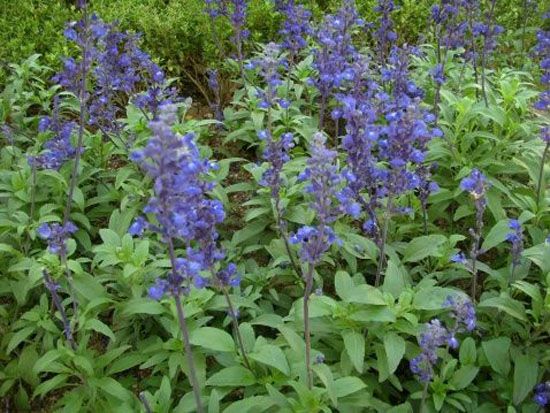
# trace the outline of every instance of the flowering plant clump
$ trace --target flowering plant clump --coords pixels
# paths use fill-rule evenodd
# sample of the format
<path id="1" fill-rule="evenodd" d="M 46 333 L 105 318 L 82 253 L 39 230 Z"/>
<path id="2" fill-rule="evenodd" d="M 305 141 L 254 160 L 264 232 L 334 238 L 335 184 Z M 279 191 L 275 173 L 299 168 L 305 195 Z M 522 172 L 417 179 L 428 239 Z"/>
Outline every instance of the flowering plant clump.
<path id="1" fill-rule="evenodd" d="M 129 5 L 128 0 L 90 3 L 80 0 L 72 7 L 61 6 L 47 25 L 59 29 L 59 40 L 26 38 L 25 43 L 49 52 L 0 67 L 0 301 L 0 404 L 5 411 L 252 412 L 538 412 L 550 405 L 550 307 L 550 219 L 548 89 L 548 16 L 538 2 L 515 0 L 505 6 L 495 0 L 437 0 L 422 2 L 331 0 L 310 3 L 293 0 L 203 0 Z M 18 22 L 7 28 L 17 34 Z"/>

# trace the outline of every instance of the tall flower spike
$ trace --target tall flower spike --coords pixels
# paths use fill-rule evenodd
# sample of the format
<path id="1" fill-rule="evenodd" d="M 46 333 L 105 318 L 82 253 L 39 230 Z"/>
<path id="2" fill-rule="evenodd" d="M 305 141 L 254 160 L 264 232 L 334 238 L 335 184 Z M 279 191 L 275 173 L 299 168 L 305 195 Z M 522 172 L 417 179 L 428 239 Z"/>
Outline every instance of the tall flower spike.
<path id="1" fill-rule="evenodd" d="M 451 316 L 455 321 L 454 326 L 449 331 L 449 337 L 447 341 L 451 348 L 457 348 L 459 343 L 455 336 L 457 333 L 466 332 L 472 332 L 476 327 L 476 315 L 475 308 L 471 300 L 461 296 L 455 297 L 449 295 L 443 305 L 451 310 Z"/>
<path id="2" fill-rule="evenodd" d="M 339 88 L 342 84 L 351 74 L 349 68 L 350 63 L 357 58 L 358 53 L 352 42 L 352 28 L 365 24 L 359 17 L 353 0 L 345 0 L 342 6 L 336 15 L 327 15 L 321 27 L 317 30 L 316 39 L 318 45 L 314 50 L 314 61 L 313 66 L 318 72 L 317 78 L 313 81 L 321 96 L 321 104 L 319 118 L 319 129 L 323 129 L 325 114 L 329 99 L 335 89 Z"/>
<path id="3" fill-rule="evenodd" d="M 145 149 L 136 151 L 132 154 L 132 159 L 140 164 L 154 182 L 154 195 L 150 199 L 143 212 L 155 214 L 156 223 L 147 223 L 142 217 L 137 219 L 130 228 L 130 232 L 137 235 L 148 229 L 160 234 L 163 239 L 183 239 L 187 247 L 187 258 L 179 261 L 175 272 L 176 276 L 169 276 L 170 287 L 166 290 L 176 294 L 184 282 L 186 289 L 192 284 L 199 287 L 204 283 L 198 273 L 202 270 L 210 270 L 216 262 L 222 258 L 223 254 L 216 245 L 218 236 L 215 226 L 224 220 L 223 207 L 219 201 L 210 199 L 207 194 L 213 187 L 212 183 L 206 181 L 205 176 L 214 166 L 210 161 L 201 158 L 192 133 L 182 136 L 172 132 L 172 126 L 176 121 L 176 107 L 172 105 L 163 106 L 158 119 L 149 123 L 153 134 Z"/>
<path id="4" fill-rule="evenodd" d="M 473 239 L 470 255 L 472 261 L 471 270 L 473 278 L 471 296 L 472 300 L 476 300 L 477 288 L 477 274 L 476 265 L 477 259 L 480 253 L 480 247 L 483 225 L 483 215 L 487 205 L 486 193 L 490 185 L 485 176 L 477 169 L 473 169 L 470 175 L 461 180 L 460 187 L 461 189 L 470 193 L 474 200 L 476 211 L 475 227 L 470 229 L 470 234 Z"/>
<path id="5" fill-rule="evenodd" d="M 516 219 L 510 219 L 508 226 L 511 231 L 506 236 L 506 240 L 511 243 L 512 264 L 514 268 L 521 263 L 521 257 L 523 250 L 523 231 L 521 223 Z"/>
<path id="6" fill-rule="evenodd" d="M 173 105 L 166 105 L 161 107 L 158 119 L 151 121 L 149 125 L 153 134 L 145 148 L 134 152 L 131 158 L 143 168 L 153 181 L 154 192 L 143 212 L 155 215 L 156 221 L 145 224 L 144 218 L 138 218 L 130 228 L 132 233 L 140 233 L 146 228 L 159 234 L 167 246 L 171 267 L 167 278 L 159 278 L 149 290 L 150 298 L 161 299 L 167 292 L 174 298 L 189 368 L 189 379 L 193 388 L 197 412 L 203 413 L 201 393 L 196 374 L 185 313 L 181 301 L 181 296 L 189 291 L 192 284 L 199 288 L 204 287 L 206 283 L 199 273 L 203 270 L 212 270 L 215 262 L 223 258 L 223 253 L 217 248 L 216 241 L 218 236 L 215 226 L 224 219 L 223 207 L 219 202 L 208 198 L 207 193 L 214 185 L 206 181 L 205 174 L 213 168 L 213 164 L 201 157 L 191 132 L 181 137 L 171 129 L 177 118 L 177 108 Z M 187 247 L 186 258 L 177 258 L 174 243 L 177 238 L 183 240 Z"/>
<path id="7" fill-rule="evenodd" d="M 433 377 L 434 371 L 434 367 L 438 361 L 437 350 L 448 343 L 450 336 L 448 331 L 441 323 L 439 319 L 434 319 L 425 325 L 418 341 L 421 349 L 421 353 L 410 361 L 410 368 L 413 373 L 418 376 L 421 382 L 429 382 Z"/>
<path id="8" fill-rule="evenodd" d="M 294 62 L 300 51 L 306 48 L 307 44 L 307 38 L 313 35 L 313 30 L 310 23 L 312 13 L 302 5 L 296 5 L 294 0 L 287 0 L 284 4 L 280 5 L 280 10 L 285 17 L 283 26 L 279 33 L 283 39 L 282 45 L 284 49 L 288 51 L 290 55 L 290 61 Z"/>
<path id="9" fill-rule="evenodd" d="M 393 0 L 378 0 L 377 6 L 373 10 L 379 14 L 378 27 L 374 33 L 377 44 L 379 63 L 384 64 L 386 56 L 387 56 L 392 46 L 397 40 L 397 34 L 394 30 L 391 14 L 395 9 L 395 4 Z"/>

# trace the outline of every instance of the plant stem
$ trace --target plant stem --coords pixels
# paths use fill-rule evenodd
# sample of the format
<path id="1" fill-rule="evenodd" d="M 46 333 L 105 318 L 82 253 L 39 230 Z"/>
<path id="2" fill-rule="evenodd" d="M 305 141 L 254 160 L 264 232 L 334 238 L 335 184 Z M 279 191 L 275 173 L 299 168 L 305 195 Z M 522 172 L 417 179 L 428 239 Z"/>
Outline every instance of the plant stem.
<path id="1" fill-rule="evenodd" d="M 420 409 L 420 413 L 425 413 L 426 411 L 426 401 L 427 397 L 428 389 L 429 382 L 426 382 L 424 386 L 422 396 Z"/>
<path id="2" fill-rule="evenodd" d="M 546 144 L 542 157 L 541 162 L 536 192 L 536 204 L 538 208 L 538 206 L 540 201 L 542 186 L 542 184 L 544 176 L 544 169 L 546 157 L 550 148 L 550 139 Z"/>
<path id="3" fill-rule="evenodd" d="M 286 224 L 282 217 L 282 208 L 280 204 L 280 196 L 278 193 L 275 199 L 275 207 L 276 219 L 278 228 L 280 235 L 283 240 L 285 247 L 287 253 L 292 267 L 298 277 L 300 277 L 301 271 L 293 256 L 292 252 L 288 238 L 288 234 L 286 230 Z"/>
<path id="4" fill-rule="evenodd" d="M 240 334 L 239 326 L 236 313 L 231 299 L 226 288 L 223 286 L 222 290 L 228 306 L 230 314 L 230 317 L 232 321 L 233 327 L 237 341 L 245 366 L 252 371 L 250 363 L 248 359 L 241 333 Z"/>
<path id="5" fill-rule="evenodd" d="M 424 235 L 428 235 L 428 223 L 427 204 L 426 206 L 424 202 L 422 204 L 423 222 L 423 229 Z"/>
<path id="6" fill-rule="evenodd" d="M 380 283 L 381 279 L 381 274 L 384 267 L 385 261 L 385 245 L 386 243 L 389 224 L 391 214 L 392 204 L 392 200 L 389 196 L 384 216 L 384 221 L 381 240 L 380 241 L 380 246 L 379 244 L 380 254 L 376 274 L 375 282 L 375 286 L 378 287 Z"/>
<path id="7" fill-rule="evenodd" d="M 191 346 L 188 329 L 182 304 L 180 295 L 174 296 L 180 327 L 182 332 L 185 350 L 189 369 L 189 379 L 192 386 L 196 404 L 197 412 L 202 413 L 204 412 L 201 399 L 200 389 L 197 378 Z"/>
<path id="8" fill-rule="evenodd" d="M 476 301 L 477 293 L 477 270 L 476 266 L 479 253 L 481 239 L 481 235 L 483 227 L 483 216 L 484 208 L 480 202 L 482 201 L 476 201 L 476 227 L 474 233 L 474 241 L 472 247 L 471 255 L 472 263 L 472 281 L 471 298 L 474 303 Z"/>
<path id="9" fill-rule="evenodd" d="M 139 394 L 139 398 L 143 405 L 145 409 L 146 413 L 153 413 L 153 411 L 148 401 L 143 392 L 140 392 Z"/>
<path id="10" fill-rule="evenodd" d="M 71 174 L 67 202 L 65 208 L 63 219 L 63 226 L 67 223 L 70 217 L 71 208 L 75 189 L 77 184 L 78 171 L 83 144 L 84 130 L 87 114 L 86 82 L 88 67 L 87 57 L 88 51 L 88 36 L 87 36 L 82 48 L 82 70 L 78 97 L 80 106 L 79 123 L 78 135 L 75 158 Z M 89 31 L 89 20 L 86 6 L 83 10 L 85 26 Z"/>
<path id="11" fill-rule="evenodd" d="M 31 201 L 29 216 L 29 225 L 33 223 L 34 218 L 36 198 L 36 166 L 33 164 L 31 167 L 31 184 L 30 203 Z M 30 235 L 30 231 L 28 228 L 27 231 L 26 238 L 24 246 L 24 252 L 27 256 L 29 251 L 31 242 Z"/>
<path id="12" fill-rule="evenodd" d="M 311 365 L 311 334 L 310 330 L 309 309 L 309 298 L 312 292 L 313 284 L 313 272 L 314 266 L 310 263 L 308 266 L 308 270 L 306 276 L 306 284 L 304 292 L 303 303 L 304 332 L 305 342 L 305 359 L 306 363 L 307 383 L 308 389 L 312 390 L 313 384 L 313 375 Z"/>
<path id="13" fill-rule="evenodd" d="M 192 351 L 187 324 L 183 307 L 181 301 L 181 288 L 178 288 L 178 293 L 174 295 L 180 329 L 182 333 L 183 340 L 189 371 L 189 380 L 191 383 L 195 399 L 197 411 L 199 413 L 203 413 L 204 409 L 202 405 L 200 389 L 197 377 Z M 176 277 L 176 261 L 174 247 L 172 238 L 168 237 L 167 241 L 169 252 L 169 256 L 171 263 L 173 276 Z"/>
<path id="14" fill-rule="evenodd" d="M 76 351 L 76 344 L 72 333 L 71 324 L 67 316 L 60 297 L 57 292 L 58 285 L 53 281 L 47 271 L 43 269 L 43 275 L 45 283 L 47 288 L 50 292 L 52 297 L 52 301 L 59 312 L 62 318 L 62 322 L 64 327 L 64 334 L 72 349 Z"/>
<path id="15" fill-rule="evenodd" d="M 73 309 L 73 319 L 76 320 L 78 311 L 78 303 L 76 297 L 74 285 L 74 280 L 71 272 L 69 268 L 68 263 L 67 257 L 65 253 L 60 256 L 63 267 L 64 267 L 68 285 L 69 287 L 69 293 L 71 297 Z"/>

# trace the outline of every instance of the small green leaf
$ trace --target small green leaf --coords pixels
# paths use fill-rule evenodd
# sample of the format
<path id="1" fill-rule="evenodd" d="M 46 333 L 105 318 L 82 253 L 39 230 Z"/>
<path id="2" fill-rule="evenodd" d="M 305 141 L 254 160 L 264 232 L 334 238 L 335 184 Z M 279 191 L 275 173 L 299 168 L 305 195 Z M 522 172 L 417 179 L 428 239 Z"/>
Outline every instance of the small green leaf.
<path id="1" fill-rule="evenodd" d="M 291 375 L 290 374 L 290 368 L 287 360 L 285 355 L 282 350 L 278 347 L 274 345 L 268 344 L 264 344 L 255 352 L 249 354 L 250 358 L 258 362 L 274 368 L 280 371 L 287 376 Z"/>
<path id="2" fill-rule="evenodd" d="M 165 311 L 164 307 L 158 302 L 150 299 L 144 298 L 134 298 L 122 304 L 122 310 L 125 315 L 141 314 L 158 315 L 164 313 Z"/>
<path id="3" fill-rule="evenodd" d="M 495 308 L 505 312 L 510 315 L 522 321 L 528 321 L 523 304 L 509 297 L 503 296 L 499 297 L 494 297 L 486 299 L 478 304 L 478 307 Z"/>
<path id="4" fill-rule="evenodd" d="M 507 235 L 510 231 L 508 224 L 509 224 L 509 220 L 507 218 L 496 223 L 491 229 L 485 238 L 483 243 L 481 247 L 482 250 L 486 251 L 496 246 L 505 241 Z"/>
<path id="5" fill-rule="evenodd" d="M 214 351 L 227 352 L 235 352 L 235 344 L 230 334 L 223 330 L 211 327 L 202 327 L 191 332 L 190 336 L 190 340 L 192 344 Z"/>
<path id="6" fill-rule="evenodd" d="M 537 382 L 538 372 L 538 365 L 537 358 L 531 355 L 522 354 L 515 359 L 515 363 L 513 383 L 513 401 L 515 405 L 519 405 L 531 391 Z"/>
<path id="7" fill-rule="evenodd" d="M 393 374 L 399 365 L 399 364 L 405 353 L 406 343 L 402 337 L 395 333 L 386 333 L 383 339 L 386 356 L 388 363 L 388 370 L 389 374 Z"/>
<path id="8" fill-rule="evenodd" d="M 365 352 L 365 340 L 362 334 L 354 331 L 348 331 L 343 334 L 344 346 L 347 353 L 353 365 L 358 372 L 362 373 L 363 369 Z"/>
<path id="9" fill-rule="evenodd" d="M 475 378 L 479 372 L 479 368 L 475 366 L 471 365 L 463 366 L 456 371 L 451 379 L 450 383 L 454 388 L 456 390 L 460 390 L 466 388 Z"/>
<path id="10" fill-rule="evenodd" d="M 232 366 L 224 369 L 212 375 L 206 382 L 207 385 L 212 386 L 227 386 L 231 387 L 244 386 L 249 386 L 255 384 L 256 381 L 254 375 L 247 369 L 241 366 Z"/>
<path id="11" fill-rule="evenodd" d="M 70 375 L 68 374 L 58 374 L 52 378 L 41 383 L 36 387 L 33 393 L 33 397 L 40 396 L 40 397 L 46 394 L 51 391 L 56 389 L 62 386 L 69 379 Z"/>
<path id="12" fill-rule="evenodd" d="M 444 235 L 433 235 L 423 236 L 415 238 L 410 242 L 408 244 L 404 251 L 403 262 L 417 262 L 429 256 L 439 257 L 443 254 L 440 250 L 441 245 L 445 243 L 447 239 Z"/>
<path id="13" fill-rule="evenodd" d="M 488 341 L 482 342 L 482 347 L 486 357 L 493 370 L 503 375 L 507 375 L 510 369 L 510 360 L 509 351 L 511 343 L 511 339 L 507 337 L 500 337 Z"/>
<path id="14" fill-rule="evenodd" d="M 106 336 L 110 338 L 113 342 L 117 340 L 116 339 L 115 335 L 111 329 L 111 328 L 101 321 L 97 319 L 88 319 L 85 325 L 85 329 L 88 330 L 93 330 Z"/>
<path id="15" fill-rule="evenodd" d="M 343 377 L 338 379 L 334 381 L 334 386 L 336 397 L 341 398 L 347 396 L 363 389 L 367 386 L 362 380 L 357 377 L 352 376 Z"/>
<path id="16" fill-rule="evenodd" d="M 35 331 L 34 327 L 30 326 L 22 329 L 16 332 L 11 338 L 7 346 L 6 352 L 8 355 L 12 351 L 21 343 L 25 340 Z"/>
<path id="17" fill-rule="evenodd" d="M 477 356 L 475 341 L 470 337 L 468 337 L 461 343 L 459 353 L 459 357 L 461 364 L 465 365 L 470 364 L 474 364 L 476 360 Z"/>

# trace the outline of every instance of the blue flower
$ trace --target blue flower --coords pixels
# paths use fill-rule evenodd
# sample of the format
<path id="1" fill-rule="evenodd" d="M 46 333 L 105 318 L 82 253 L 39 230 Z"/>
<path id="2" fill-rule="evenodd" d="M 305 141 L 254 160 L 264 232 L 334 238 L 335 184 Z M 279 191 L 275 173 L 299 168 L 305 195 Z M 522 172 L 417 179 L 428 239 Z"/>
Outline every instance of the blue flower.
<path id="1" fill-rule="evenodd" d="M 182 239 L 187 246 L 186 258 L 173 257 L 175 264 L 166 281 L 157 281 L 151 295 L 157 297 L 161 290 L 175 295 L 187 291 L 190 283 L 198 287 L 204 286 L 205 282 L 200 277 L 199 272 L 212 270 L 216 262 L 223 258 L 224 254 L 217 246 L 218 233 L 215 226 L 224 220 L 223 205 L 217 200 L 210 199 L 207 193 L 213 189 L 213 184 L 207 178 L 207 174 L 213 167 L 213 163 L 202 158 L 194 140 L 196 136 L 192 133 L 181 136 L 171 130 L 177 118 L 176 113 L 177 108 L 172 104 L 161 107 L 158 118 L 149 123 L 153 134 L 141 155 L 135 158 L 140 165 L 154 182 L 154 194 L 144 209 L 145 213 L 155 214 L 156 222 L 147 223 L 143 217 L 136 218 L 129 231 L 134 235 L 140 235 L 146 229 L 157 232 L 165 243 L 172 244 L 174 239 Z"/>
<path id="2" fill-rule="evenodd" d="M 58 255 L 63 258 L 67 253 L 67 247 L 66 243 L 69 237 L 76 232 L 78 228 L 70 221 L 67 221 L 63 226 L 58 223 L 51 223 L 53 224 L 44 223 L 39 226 L 37 230 L 38 235 L 48 243 L 48 249 L 50 253 Z"/>
<path id="3" fill-rule="evenodd" d="M 549 381 L 538 384 L 535 388 L 535 394 L 533 398 L 534 402 L 538 405 L 543 408 L 547 406 L 550 402 L 550 381 Z"/>
<path id="4" fill-rule="evenodd" d="M 467 259 L 464 253 L 462 252 L 460 252 L 452 256 L 450 260 L 455 263 L 465 264 L 467 263 Z"/>

